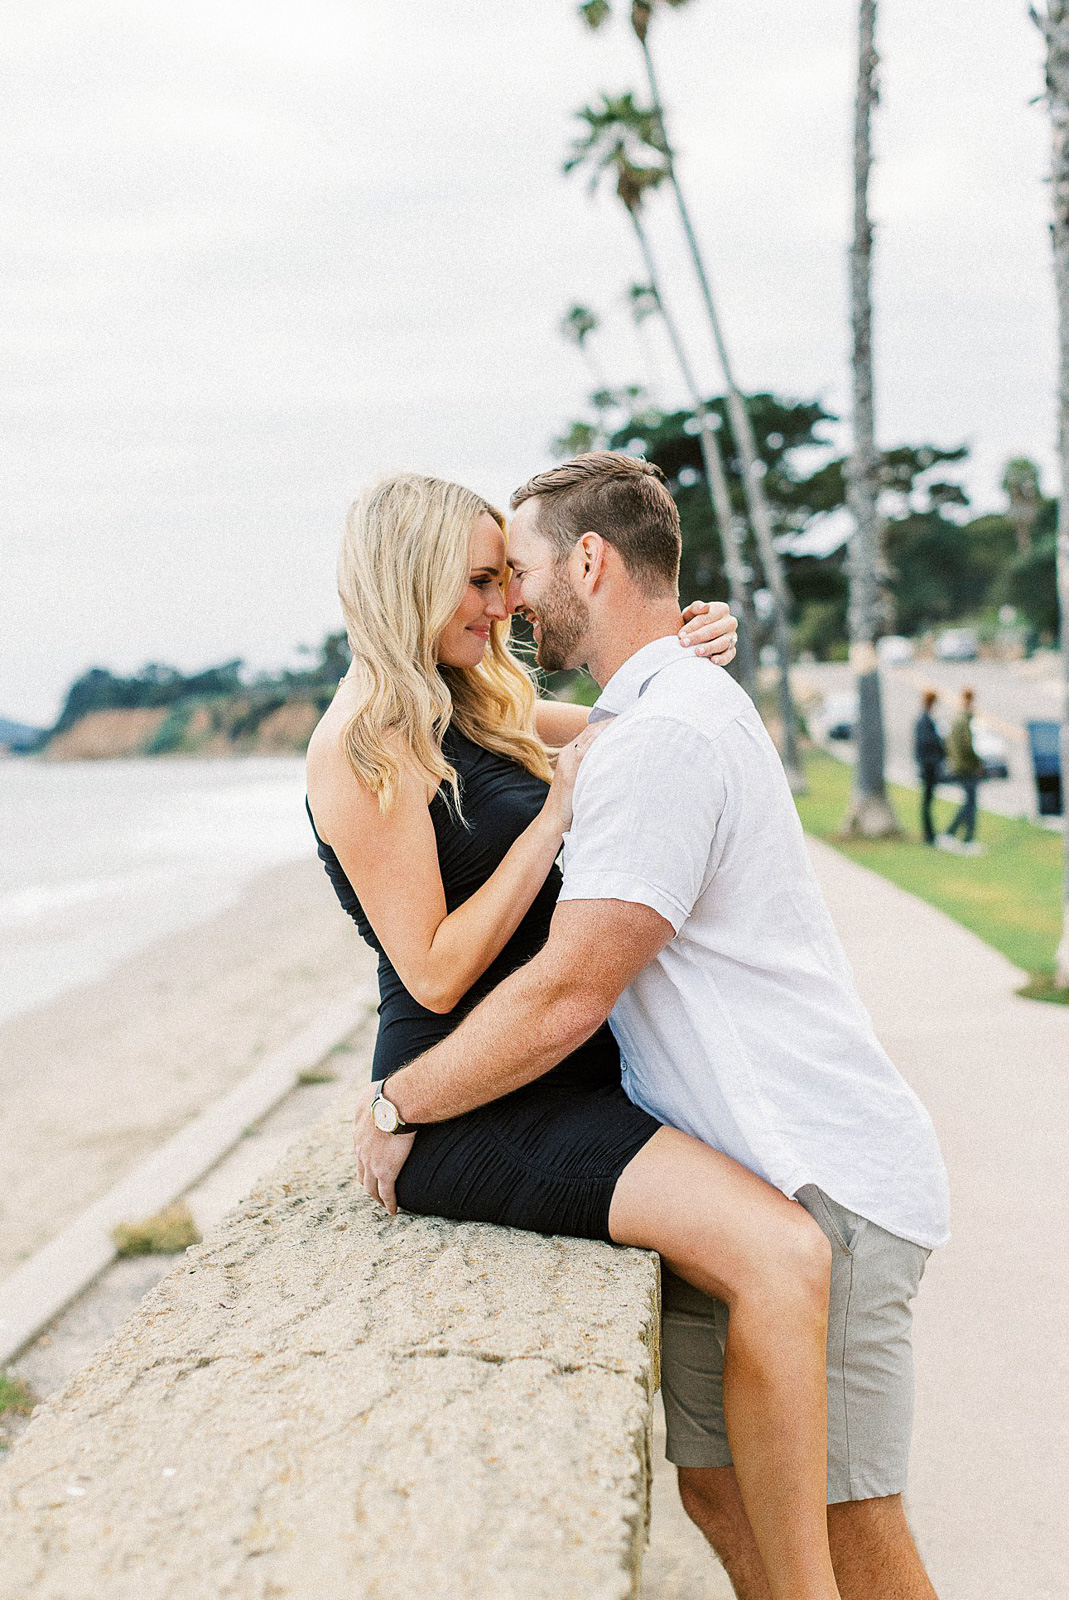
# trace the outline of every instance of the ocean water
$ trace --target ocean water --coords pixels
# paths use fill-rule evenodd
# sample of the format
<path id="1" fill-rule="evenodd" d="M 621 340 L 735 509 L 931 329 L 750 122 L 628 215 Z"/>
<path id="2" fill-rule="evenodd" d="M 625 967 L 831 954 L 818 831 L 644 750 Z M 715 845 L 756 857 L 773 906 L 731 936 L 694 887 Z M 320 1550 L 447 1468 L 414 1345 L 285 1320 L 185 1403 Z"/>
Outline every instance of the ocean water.
<path id="1" fill-rule="evenodd" d="M 0 1021 L 40 1005 L 72 987 L 95 980 L 136 951 L 175 930 L 211 917 L 234 899 L 253 875 L 283 861 L 314 854 L 314 843 L 304 810 L 304 763 L 301 757 L 251 757 L 236 759 L 45 763 L 24 759 L 0 759 Z"/>

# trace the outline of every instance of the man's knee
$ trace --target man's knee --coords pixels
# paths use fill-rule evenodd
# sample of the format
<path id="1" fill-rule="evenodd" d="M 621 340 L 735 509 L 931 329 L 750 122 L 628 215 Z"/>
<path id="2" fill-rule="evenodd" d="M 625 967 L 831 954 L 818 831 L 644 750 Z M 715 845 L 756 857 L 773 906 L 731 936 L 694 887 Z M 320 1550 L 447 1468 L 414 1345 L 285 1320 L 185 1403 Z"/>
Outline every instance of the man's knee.
<path id="1" fill-rule="evenodd" d="M 831 1245 L 820 1226 L 800 1204 L 784 1211 L 775 1227 L 767 1229 L 761 1252 L 750 1262 L 745 1282 L 746 1295 L 759 1301 L 764 1308 L 775 1306 L 785 1315 L 792 1316 L 813 1310 L 823 1316 L 827 1309 L 832 1257 Z"/>
<path id="2" fill-rule="evenodd" d="M 749 1526 L 739 1490 L 734 1468 L 695 1468 L 679 1467 L 677 1471 L 680 1496 L 685 1510 L 719 1554 L 723 1547 L 733 1546 L 749 1534 Z"/>
<path id="3" fill-rule="evenodd" d="M 908 1530 L 902 1496 L 893 1495 L 833 1503 L 828 1506 L 828 1517 L 829 1531 L 863 1529 L 890 1531 L 897 1529 Z"/>

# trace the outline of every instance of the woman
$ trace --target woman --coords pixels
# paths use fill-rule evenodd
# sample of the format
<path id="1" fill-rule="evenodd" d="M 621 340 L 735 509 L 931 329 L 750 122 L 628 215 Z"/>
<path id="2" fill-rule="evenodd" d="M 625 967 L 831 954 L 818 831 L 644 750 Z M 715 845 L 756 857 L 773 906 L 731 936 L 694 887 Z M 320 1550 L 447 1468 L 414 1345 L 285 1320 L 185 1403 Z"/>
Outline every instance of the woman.
<path id="1" fill-rule="evenodd" d="M 375 486 L 351 508 L 339 566 L 339 588 L 354 662 L 309 746 L 307 795 L 322 858 L 343 906 L 379 955 L 380 1025 L 372 1074 L 380 1080 L 438 1042 L 497 983 L 544 943 L 560 883 L 555 861 L 567 826 L 576 768 L 591 738 L 582 709 L 537 700 L 529 676 L 507 647 L 504 519 L 470 490 L 408 474 Z M 825 1352 L 828 1243 L 804 1211 L 753 1174 L 676 1130 L 662 1127 L 622 1093 L 617 1048 L 606 1026 L 544 1077 L 472 1113 L 419 1130 L 398 1181 L 397 1200 L 408 1210 L 655 1247 L 683 1278 L 731 1306 L 724 1399 L 737 1476 L 776 1600 L 835 1600 L 825 1518 Z M 548 749 L 568 745 L 551 773 Z"/>

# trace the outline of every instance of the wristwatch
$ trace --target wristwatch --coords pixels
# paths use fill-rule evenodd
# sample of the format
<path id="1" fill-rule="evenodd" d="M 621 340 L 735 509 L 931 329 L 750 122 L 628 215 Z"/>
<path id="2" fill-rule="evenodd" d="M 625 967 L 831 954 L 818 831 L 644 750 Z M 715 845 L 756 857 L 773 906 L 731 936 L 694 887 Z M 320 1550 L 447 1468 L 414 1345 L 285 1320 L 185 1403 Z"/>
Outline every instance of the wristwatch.
<path id="1" fill-rule="evenodd" d="M 370 1111 L 372 1120 L 377 1130 L 390 1134 L 398 1134 L 412 1131 L 413 1125 L 404 1122 L 394 1104 L 384 1095 L 381 1085 L 371 1104 Z"/>

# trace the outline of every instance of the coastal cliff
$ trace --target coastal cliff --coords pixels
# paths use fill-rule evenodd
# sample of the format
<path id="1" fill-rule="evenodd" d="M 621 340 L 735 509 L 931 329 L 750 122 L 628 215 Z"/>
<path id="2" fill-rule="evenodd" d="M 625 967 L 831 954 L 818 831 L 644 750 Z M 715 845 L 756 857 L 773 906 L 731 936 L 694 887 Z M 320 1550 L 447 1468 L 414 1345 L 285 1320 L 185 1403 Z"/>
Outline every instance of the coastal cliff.
<path id="1" fill-rule="evenodd" d="M 57 723 L 48 731 L 40 731 L 34 747 L 49 761 L 101 760 L 163 755 L 302 754 L 312 732 L 351 662 L 344 633 L 331 633 L 315 651 L 303 650 L 309 665 L 250 676 L 239 658 L 190 673 L 160 663 L 149 663 L 136 674 L 124 677 L 100 667 L 91 667 L 69 686 Z"/>
<path id="2" fill-rule="evenodd" d="M 202 756 L 290 753 L 302 753 L 326 703 L 323 696 L 288 698 L 241 695 L 208 701 L 181 701 L 170 707 L 126 707 L 90 711 L 53 734 L 40 753 L 46 761 L 98 760 L 180 754 Z"/>

